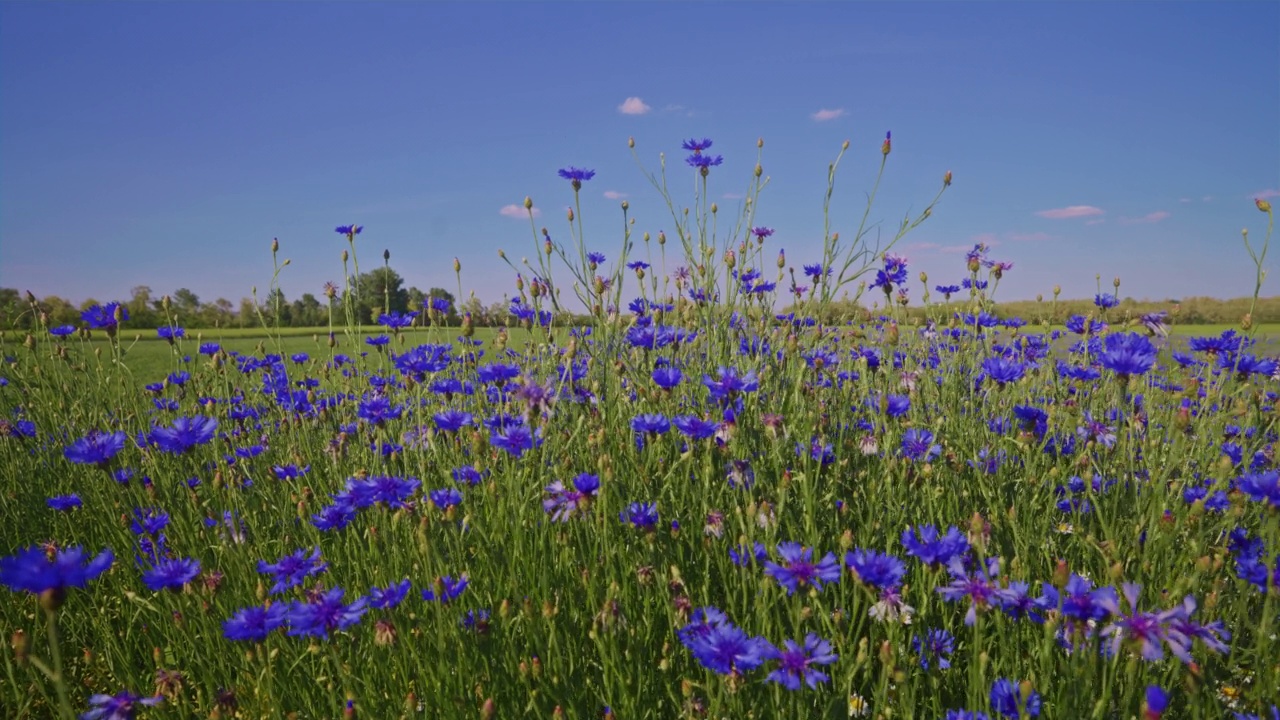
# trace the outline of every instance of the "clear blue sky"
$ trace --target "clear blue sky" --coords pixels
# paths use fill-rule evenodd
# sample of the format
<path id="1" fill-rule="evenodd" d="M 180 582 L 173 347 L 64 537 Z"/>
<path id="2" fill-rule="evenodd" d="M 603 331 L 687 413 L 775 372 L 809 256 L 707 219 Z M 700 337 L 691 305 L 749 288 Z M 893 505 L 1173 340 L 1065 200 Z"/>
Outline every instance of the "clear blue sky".
<path id="1" fill-rule="evenodd" d="M 762 136 L 768 186 L 757 215 L 794 266 L 819 259 L 826 166 L 847 138 L 852 144 L 838 180 L 832 229 L 853 234 L 886 130 L 893 130 L 894 150 L 873 217 L 893 229 L 906 212 L 923 208 L 948 169 L 956 179 L 934 216 L 898 247 L 935 284 L 962 277 L 963 250 L 982 239 L 995 242 L 992 257 L 1017 263 L 1001 287 L 1006 299 L 1029 298 L 1061 284 L 1064 296 L 1092 296 L 1096 274 L 1124 279 L 1123 296 L 1247 295 L 1252 270 L 1238 233 L 1247 225 L 1259 239 L 1265 228 L 1251 198 L 1280 191 L 1280 3 L 590 3 L 0 3 L 0 7 L 0 285 L 71 298 L 124 299 L 135 284 L 166 294 L 187 286 L 207 301 L 264 293 L 271 276 L 269 242 L 276 236 L 291 264 L 281 279 L 289 299 L 341 278 L 339 224 L 361 223 L 361 269 L 372 269 L 385 248 L 410 285 L 453 288 L 452 257 L 464 264 L 463 286 L 490 302 L 512 289 L 513 274 L 496 257 L 499 246 L 516 259 L 536 251 L 528 221 L 503 215 L 502 209 L 531 195 L 555 238 L 568 240 L 563 213 L 572 192 L 555 170 L 572 164 L 597 170 L 583 197 L 589 248 L 617 256 L 620 192 L 629 200 L 637 231 L 670 229 L 670 218 L 630 157 L 629 135 L 650 167 L 665 151 L 681 188 L 693 188 L 679 142 L 704 135 L 725 158 L 710 180 L 724 210 L 736 210 Z"/>

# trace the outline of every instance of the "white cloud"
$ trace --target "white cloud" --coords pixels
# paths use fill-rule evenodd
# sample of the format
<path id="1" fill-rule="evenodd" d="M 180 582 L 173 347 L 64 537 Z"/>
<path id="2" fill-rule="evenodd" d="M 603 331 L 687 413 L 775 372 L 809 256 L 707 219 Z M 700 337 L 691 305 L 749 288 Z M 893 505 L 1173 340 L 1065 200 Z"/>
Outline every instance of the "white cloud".
<path id="1" fill-rule="evenodd" d="M 1146 224 L 1151 224 L 1159 222 L 1170 217 L 1171 213 L 1164 211 L 1156 211 L 1140 217 L 1134 218 L 1123 217 L 1118 220 L 1122 225 Z"/>
<path id="2" fill-rule="evenodd" d="M 1184 197 L 1179 199 L 1179 203 L 1184 204 L 1188 204 L 1192 202 L 1192 198 Z"/>
<path id="3" fill-rule="evenodd" d="M 1105 214 L 1103 210 L 1094 206 L 1082 205 L 1039 211 L 1035 213 L 1038 216 L 1050 219 L 1065 219 L 1100 215 Z"/>
<path id="4" fill-rule="evenodd" d="M 811 115 L 812 119 L 818 122 L 824 122 L 838 118 L 846 114 L 846 111 L 842 108 L 836 109 L 821 109 Z"/>
<path id="5" fill-rule="evenodd" d="M 642 115 L 650 112 L 652 108 L 640 98 L 632 96 L 627 98 L 617 109 L 620 113 L 630 115 Z"/>
<path id="6" fill-rule="evenodd" d="M 1099 218 L 1085 221 L 1085 225 L 1096 225 L 1104 223 L 1105 219 Z"/>
<path id="7" fill-rule="evenodd" d="M 1266 189 L 1252 195 L 1249 199 L 1268 199 L 1280 197 L 1280 190 L 1276 189 Z"/>
<path id="8" fill-rule="evenodd" d="M 603 196 L 608 199 L 614 200 L 623 199 L 627 197 L 628 194 L 612 190 L 608 190 L 603 193 Z"/>
<path id="9" fill-rule="evenodd" d="M 498 213 L 504 216 L 521 219 L 525 219 L 529 216 L 529 212 L 522 205 L 510 204 L 501 208 Z M 539 209 L 535 207 L 532 210 L 533 217 L 537 217 L 541 214 Z"/>

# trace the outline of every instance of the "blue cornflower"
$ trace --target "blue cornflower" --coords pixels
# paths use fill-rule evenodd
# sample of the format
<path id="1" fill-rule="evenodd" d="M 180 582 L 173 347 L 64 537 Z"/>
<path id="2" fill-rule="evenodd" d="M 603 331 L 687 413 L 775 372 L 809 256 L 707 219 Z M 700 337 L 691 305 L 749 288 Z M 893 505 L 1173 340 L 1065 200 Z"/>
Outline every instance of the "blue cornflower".
<path id="1" fill-rule="evenodd" d="M 490 437 L 490 443 L 495 446 L 518 458 L 537 444 L 541 444 L 532 431 L 525 425 L 510 425 L 499 432 L 493 433 Z"/>
<path id="2" fill-rule="evenodd" d="M 655 503 L 649 502 L 633 502 L 625 510 L 620 513 L 620 520 L 630 523 L 634 528 L 646 530 L 654 530 L 659 518 Z"/>
<path id="3" fill-rule="evenodd" d="M 432 503 L 438 508 L 442 510 L 446 510 L 461 503 L 463 498 L 461 493 L 456 488 L 443 488 L 429 491 L 428 495 Z"/>
<path id="4" fill-rule="evenodd" d="M 997 382 L 1002 386 L 1006 384 L 1016 382 L 1022 378 L 1025 372 L 1025 365 L 1017 360 L 997 356 L 985 359 L 982 365 L 983 371 L 988 378 Z"/>
<path id="5" fill-rule="evenodd" d="M 903 435 L 901 442 L 901 455 L 910 460 L 930 462 L 937 458 L 941 451 L 941 446 L 933 443 L 934 437 L 930 431 L 917 428 L 910 428 Z"/>
<path id="6" fill-rule="evenodd" d="M 650 268 L 650 264 L 648 262 L 637 260 L 638 261 L 633 261 L 626 264 L 626 268 L 633 270 L 642 270 Z"/>
<path id="7" fill-rule="evenodd" d="M 268 607 L 251 607 L 240 609 L 230 618 L 223 623 L 224 637 L 233 641 L 261 642 L 272 632 L 285 624 L 289 606 L 283 603 L 278 603 Z"/>
<path id="8" fill-rule="evenodd" d="M 759 542 L 755 542 L 751 546 L 743 545 L 738 546 L 729 550 L 730 559 L 735 565 L 744 566 L 754 563 L 763 563 L 767 557 L 767 552 L 765 546 Z"/>
<path id="9" fill-rule="evenodd" d="M 438 429 L 443 432 L 458 432 L 463 426 L 469 426 L 474 424 L 474 415 L 455 409 L 450 409 L 434 415 L 433 419 Z"/>
<path id="10" fill-rule="evenodd" d="M 715 435 L 719 427 L 718 423 L 708 420 L 704 420 L 695 416 L 681 416 L 674 419 L 673 423 L 680 433 L 694 440 L 708 439 Z"/>
<path id="11" fill-rule="evenodd" d="M 176 418 L 170 427 L 154 427 L 147 439 L 162 451 L 177 454 L 183 453 L 198 445 L 207 443 L 212 440 L 218 424 L 216 419 L 202 416 Z"/>
<path id="12" fill-rule="evenodd" d="M 122 432 L 106 433 L 95 430 L 91 430 L 85 437 L 74 442 L 64 450 L 64 457 L 71 462 L 81 464 L 93 464 L 104 468 L 124 447 L 127 435 Z"/>
<path id="13" fill-rule="evenodd" d="M 672 366 L 667 366 L 655 369 L 652 374 L 652 379 L 659 387 L 669 390 L 674 388 L 679 385 L 683 378 L 681 371 L 677 368 Z"/>
<path id="14" fill-rule="evenodd" d="M 81 319 L 91 328 L 108 330 L 109 334 L 115 331 L 118 325 L 116 315 L 118 311 L 122 320 L 129 320 L 128 309 L 115 301 L 104 306 L 95 304 L 81 313 Z"/>
<path id="15" fill-rule="evenodd" d="M 682 149 L 699 155 L 703 150 L 709 149 L 713 145 L 713 141 L 708 138 L 697 139 L 693 138 L 682 142 Z"/>
<path id="16" fill-rule="evenodd" d="M 200 574 L 201 563 L 195 559 L 177 559 L 165 558 L 160 560 L 150 569 L 143 573 L 143 580 L 149 589 L 158 592 L 166 589 L 181 590 L 183 586 Z"/>
<path id="17" fill-rule="evenodd" d="M 1039 716 L 1041 709 L 1041 696 L 1032 689 L 1024 698 L 1018 683 L 1006 678 L 1000 678 L 993 684 L 990 693 L 990 700 L 993 710 L 1006 717 L 1014 719 Z"/>
<path id="18" fill-rule="evenodd" d="M 998 558 L 989 558 L 985 569 L 979 566 L 972 571 L 966 569 L 963 557 L 957 556 L 952 558 L 948 565 L 948 569 L 953 579 L 950 585 L 936 588 L 945 600 L 956 601 L 969 597 L 970 605 L 965 617 L 965 624 L 971 626 L 975 623 L 978 610 L 986 608 L 998 602 L 1000 589 L 995 579 L 998 574 L 999 562 Z"/>
<path id="19" fill-rule="evenodd" d="M 380 314 L 377 319 L 378 323 L 386 327 L 390 330 L 399 330 L 411 326 L 413 322 L 419 314 L 417 311 L 402 313 L 394 312 Z"/>
<path id="20" fill-rule="evenodd" d="M 201 343 L 198 350 L 200 354 L 210 356 L 217 354 L 221 349 L 220 343 L 210 342 L 204 342 L 206 343 Z"/>
<path id="21" fill-rule="evenodd" d="M 948 669 L 951 665 L 949 658 L 954 651 L 955 637 L 945 629 L 935 628 L 925 632 L 923 638 L 912 635 L 912 646 L 915 652 L 919 655 L 921 667 L 927 671 L 931 666 L 941 669 Z"/>
<path id="22" fill-rule="evenodd" d="M 185 337 L 185 329 L 180 327 L 167 326 L 157 327 L 157 335 L 159 339 L 163 339 L 171 341 Z"/>
<path id="23" fill-rule="evenodd" d="M 606 262 L 606 257 L 603 253 L 591 251 L 587 253 L 586 256 L 589 263 L 594 267 Z"/>
<path id="24" fill-rule="evenodd" d="M 591 180 L 595 175 L 595 171 L 571 166 L 559 170 L 558 175 L 562 178 L 571 181 L 572 187 L 576 190 L 580 189 L 582 182 Z"/>
<path id="25" fill-rule="evenodd" d="M 464 574 L 455 579 L 447 575 L 437 579 L 431 586 L 422 590 L 421 596 L 424 601 L 446 603 L 458 598 L 469 585 L 469 577 Z"/>
<path id="26" fill-rule="evenodd" d="M 368 596 L 370 606 L 380 609 L 391 609 L 404 600 L 411 586 L 411 582 L 406 577 L 398 584 L 394 583 L 384 588 L 372 587 Z"/>
<path id="27" fill-rule="evenodd" d="M 706 625 L 686 634 L 686 645 L 694 656 L 704 667 L 723 675 L 746 673 L 758 667 L 768 659 L 773 648 L 764 638 L 752 637 L 726 620 Z"/>
<path id="28" fill-rule="evenodd" d="M 59 595 L 69 587 L 84 587 L 90 581 L 97 578 L 112 565 L 115 556 L 108 548 L 92 559 L 87 558 L 83 548 L 76 546 L 57 551 L 52 557 L 39 547 L 26 548 L 11 556 L 0 558 L 0 584 L 6 585 L 15 592 L 22 591 L 38 594 L 53 591 L 55 603 L 60 603 Z"/>
<path id="29" fill-rule="evenodd" d="M 846 554 L 846 563 L 860 582 L 885 590 L 899 588 L 905 575 L 905 564 L 898 557 L 872 550 L 856 548 Z"/>
<path id="30" fill-rule="evenodd" d="M 130 525 L 131 532 L 138 535 L 158 536 L 170 522 L 170 516 L 165 512 L 157 508 L 135 508 L 133 512 L 134 518 Z"/>
<path id="31" fill-rule="evenodd" d="M 1136 333 L 1120 333 L 1106 336 L 1105 349 L 1098 357 L 1099 364 L 1120 376 L 1142 375 L 1151 369 L 1156 360 L 1157 350 L 1147 337 Z"/>
<path id="32" fill-rule="evenodd" d="M 829 552 L 816 564 L 812 562 L 813 548 L 805 548 L 798 542 L 782 542 L 776 548 L 784 563 L 779 564 L 768 561 L 764 563 L 765 573 L 774 579 L 787 590 L 788 595 L 794 594 L 800 587 L 811 586 L 821 591 L 823 582 L 832 583 L 839 582 L 842 570 L 834 553 Z"/>
<path id="33" fill-rule="evenodd" d="M 160 704 L 165 699 L 161 696 L 143 697 L 125 689 L 115 695 L 95 694 L 89 698 L 90 709 L 79 716 L 80 720 L 132 720 L 140 707 L 148 707 Z"/>
<path id="34" fill-rule="evenodd" d="M 272 466 L 272 470 L 278 480 L 289 480 L 298 479 L 310 472 L 310 465 L 306 465 L 301 468 L 293 464 Z"/>
<path id="35" fill-rule="evenodd" d="M 72 325 L 64 325 L 50 328 L 49 333 L 55 337 L 64 338 L 74 333 L 76 328 Z"/>
<path id="36" fill-rule="evenodd" d="M 490 611 L 487 609 L 478 609 L 474 610 L 468 610 L 461 622 L 461 626 L 478 634 L 484 634 L 488 632 L 490 625 Z"/>
<path id="37" fill-rule="evenodd" d="M 990 720 L 990 718 L 985 712 L 979 711 L 972 711 L 961 709 L 949 709 L 942 720 Z"/>
<path id="38" fill-rule="evenodd" d="M 473 466 L 467 465 L 454 468 L 451 472 L 451 476 L 454 481 L 471 485 L 479 484 L 487 473 L 482 473 Z"/>
<path id="39" fill-rule="evenodd" d="M 1144 711 L 1143 716 L 1144 720 L 1159 720 L 1167 708 L 1170 699 L 1168 693 L 1160 687 L 1156 685 L 1150 685 L 1145 689 L 1144 698 Z"/>
<path id="40" fill-rule="evenodd" d="M 342 603 L 344 592 L 342 588 L 334 588 L 320 594 L 311 602 L 296 602 L 289 608 L 287 621 L 289 626 L 288 634 L 292 636 L 312 636 L 327 638 L 330 632 L 345 629 L 357 623 L 367 610 L 368 598 L 361 597 L 349 604 Z"/>
<path id="41" fill-rule="evenodd" d="M 379 427 L 383 426 L 386 421 L 397 419 L 402 415 L 402 407 L 393 405 L 388 397 L 379 395 L 363 401 L 359 405 L 357 409 L 357 417 Z"/>
<path id="42" fill-rule="evenodd" d="M 1266 502 L 1274 508 L 1280 508 L 1280 470 L 1270 470 L 1255 473 L 1245 474 L 1237 479 L 1237 486 L 1239 490 L 1247 495 L 1253 502 Z"/>
<path id="43" fill-rule="evenodd" d="M 759 388 L 759 382 L 754 370 L 742 375 L 733 367 L 720 367 L 717 371 L 717 376 L 714 380 L 711 376 L 705 374 L 702 381 L 709 391 L 710 397 L 723 403 L 734 398 L 741 393 L 756 392 Z"/>
<path id="44" fill-rule="evenodd" d="M 57 496 L 47 498 L 47 505 L 51 508 L 58 511 L 69 511 L 82 506 L 82 501 L 75 493 Z"/>
<path id="45" fill-rule="evenodd" d="M 1166 631 L 1166 624 L 1179 613 L 1177 609 L 1155 613 L 1138 611 L 1137 606 L 1142 586 L 1132 583 L 1123 583 L 1122 588 L 1130 612 L 1126 615 L 1121 608 L 1117 596 L 1113 593 L 1105 595 L 1098 602 L 1111 616 L 1113 621 L 1101 631 L 1101 636 L 1110 636 L 1109 651 L 1114 656 L 1126 640 L 1135 644 L 1139 647 L 1143 659 L 1154 662 L 1164 658 L 1163 645 L 1167 641 L 1170 645 L 1179 644 L 1182 638 L 1171 638 Z M 1188 654 L 1189 647 L 1182 647 L 1182 655 Z M 1186 645 L 1191 643 L 1187 638 Z"/>
<path id="46" fill-rule="evenodd" d="M 353 504 L 345 502 L 335 502 L 334 504 L 326 506 L 319 513 L 312 516 L 312 523 L 319 531 L 326 532 L 344 528 L 354 519 L 357 509 Z"/>
<path id="47" fill-rule="evenodd" d="M 1119 301 L 1114 294 L 1107 293 L 1096 294 L 1094 300 L 1094 304 L 1101 309 L 1109 309 L 1119 305 Z"/>
<path id="48" fill-rule="evenodd" d="M 709 173 L 709 168 L 713 166 L 718 166 L 722 164 L 723 160 L 722 156 L 716 155 L 705 155 L 700 153 L 696 153 L 686 158 L 686 163 L 690 166 L 699 170 L 704 176 Z"/>
<path id="49" fill-rule="evenodd" d="M 336 226 L 335 231 L 340 234 L 346 235 L 349 237 L 362 233 L 363 226 L 352 225 Z"/>
<path id="50" fill-rule="evenodd" d="M 257 566 L 259 573 L 272 575 L 275 581 L 269 592 L 275 594 L 301 584 L 306 577 L 323 572 L 328 569 L 328 564 L 322 561 L 319 547 L 314 547 L 308 557 L 306 549 L 300 549 L 289 555 L 284 556 L 274 563 L 269 564 L 260 559 Z"/>
<path id="51" fill-rule="evenodd" d="M 376 336 L 370 336 L 365 338 L 365 344 L 380 350 L 389 344 L 391 340 L 389 336 L 385 335 L 378 335 Z"/>
<path id="52" fill-rule="evenodd" d="M 557 480 L 544 488 L 548 495 L 543 501 L 544 511 L 550 514 L 553 522 L 565 522 L 575 515 L 584 512 L 598 492 L 600 482 L 598 476 L 584 472 L 573 479 L 573 489 L 566 488 L 563 482 Z"/>
<path id="53" fill-rule="evenodd" d="M 1102 321 L 1080 315 L 1073 315 L 1067 319 L 1065 325 L 1068 330 L 1076 334 L 1083 335 L 1096 335 L 1105 331 L 1108 327 L 1107 323 Z"/>
<path id="54" fill-rule="evenodd" d="M 790 690 L 799 690 L 802 683 L 814 689 L 820 682 L 829 682 L 829 676 L 816 669 L 815 665 L 828 665 L 837 661 L 837 655 L 833 653 L 830 643 L 810 632 L 806 637 L 803 646 L 789 639 L 784 641 L 784 648 L 770 647 L 765 653 L 767 657 L 778 661 L 778 667 L 766 676 L 765 681 L 778 683 Z"/>

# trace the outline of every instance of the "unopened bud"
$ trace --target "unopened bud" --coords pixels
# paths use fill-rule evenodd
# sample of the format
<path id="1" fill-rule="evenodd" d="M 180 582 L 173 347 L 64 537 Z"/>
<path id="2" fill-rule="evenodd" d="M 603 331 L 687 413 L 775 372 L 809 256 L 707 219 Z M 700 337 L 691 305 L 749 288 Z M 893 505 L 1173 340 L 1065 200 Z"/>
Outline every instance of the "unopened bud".
<path id="1" fill-rule="evenodd" d="M 660 231 L 658 235 L 658 242 L 660 246 L 665 245 L 666 240 L 665 231 Z"/>
<path id="2" fill-rule="evenodd" d="M 782 269 L 786 266 L 785 252 L 780 249 L 776 263 L 778 269 Z"/>
<path id="3" fill-rule="evenodd" d="M 944 180 L 944 187 L 949 187 L 952 181 L 952 172 L 949 170 L 945 172 L 943 180 Z"/>
<path id="4" fill-rule="evenodd" d="M 882 155 L 887 156 L 891 151 L 891 133 L 887 131 L 886 137 L 882 144 Z"/>
<path id="5" fill-rule="evenodd" d="M 572 208 L 567 208 L 567 220 L 571 222 L 575 219 L 574 212 Z"/>
<path id="6" fill-rule="evenodd" d="M 524 200 L 523 205 L 526 210 L 531 210 L 533 206 L 533 202 L 531 197 L 527 196 Z"/>
<path id="7" fill-rule="evenodd" d="M 459 259 L 456 256 L 453 260 L 453 267 L 456 273 L 460 273 L 461 267 Z"/>
<path id="8" fill-rule="evenodd" d="M 633 149 L 635 146 L 635 142 L 634 137 L 629 137 L 628 140 L 628 147 Z"/>
<path id="9" fill-rule="evenodd" d="M 482 720 L 491 720 L 497 715 L 496 704 L 493 698 L 488 698 L 483 703 L 480 710 L 480 716 Z"/>
<path id="10" fill-rule="evenodd" d="M 277 252 L 279 248 L 278 238 L 273 238 L 272 242 L 271 247 L 273 254 Z"/>
<path id="11" fill-rule="evenodd" d="M 1256 207 L 1262 212 L 1267 213 L 1271 212 L 1271 205 L 1269 201 L 1261 198 L 1256 198 L 1255 203 Z"/>

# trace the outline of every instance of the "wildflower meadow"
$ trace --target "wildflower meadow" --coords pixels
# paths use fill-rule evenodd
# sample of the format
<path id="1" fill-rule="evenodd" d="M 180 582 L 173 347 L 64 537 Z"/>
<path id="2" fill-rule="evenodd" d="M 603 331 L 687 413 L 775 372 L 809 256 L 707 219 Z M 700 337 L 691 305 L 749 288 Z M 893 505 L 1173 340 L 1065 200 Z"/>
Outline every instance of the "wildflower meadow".
<path id="1" fill-rule="evenodd" d="M 945 208 L 952 173 L 938 171 L 937 194 L 899 222 L 882 223 L 875 199 L 896 139 L 887 133 L 858 154 L 867 204 L 859 226 L 826 229 L 820 255 L 793 259 L 772 238 L 763 139 L 736 211 L 719 207 L 722 155 L 712 139 L 690 138 L 657 161 L 628 143 L 656 201 L 603 205 L 585 194 L 593 169 L 561 167 L 563 215 L 539 222 L 526 198 L 530 238 L 522 252 L 500 248 L 516 287 L 503 328 L 483 329 L 441 297 L 366 325 L 354 308 L 385 289 L 359 285 L 360 271 L 391 256 L 374 226 L 344 225 L 304 251 L 331 254 L 347 281 L 328 294 L 328 327 L 312 349 L 301 353 L 264 315 L 258 352 L 239 352 L 170 312 L 156 334 L 165 369 L 145 372 L 133 361 L 127 307 L 113 303 L 87 309 L 79 322 L 5 336 L 0 377 L 0 625 L 5 635 L 0 715 L 6 718 L 922 718 L 942 720 L 1017 718 L 1280 718 L 1280 470 L 1276 455 L 1280 363 L 1249 314 L 1220 334 L 1176 336 L 1162 312 L 1134 316 L 1117 307 L 1121 278 L 1101 280 L 1090 312 L 1028 321 L 996 315 L 1000 279 L 1019 270 L 979 243 L 942 279 L 916 274 L 897 242 Z M 1266 225 L 1223 248 L 1253 258 L 1257 274 L 1242 279 L 1258 302 L 1274 214 L 1262 199 L 1240 216 Z M 301 242 L 263 239 L 278 280 Z M 617 215 L 617 235 L 588 236 L 582 220 L 587 213 Z M 826 210 L 836 196 L 848 142 L 828 165 Z M 854 320 L 830 321 L 831 306 L 855 307 Z M 467 270 L 453 260 L 461 299 Z"/>

